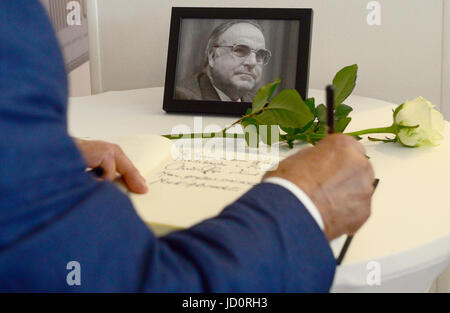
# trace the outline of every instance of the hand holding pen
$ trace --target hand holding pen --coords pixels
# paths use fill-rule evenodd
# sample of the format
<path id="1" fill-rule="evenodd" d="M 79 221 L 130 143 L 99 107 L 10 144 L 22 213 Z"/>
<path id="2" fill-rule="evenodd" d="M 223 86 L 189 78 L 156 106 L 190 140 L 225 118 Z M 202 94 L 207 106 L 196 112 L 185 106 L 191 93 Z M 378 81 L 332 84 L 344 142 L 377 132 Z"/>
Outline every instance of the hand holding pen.
<path id="1" fill-rule="evenodd" d="M 328 85 L 326 88 L 326 92 L 327 114 L 327 122 L 328 134 L 334 134 L 334 124 L 335 120 L 334 116 L 335 106 L 335 90 L 333 85 Z M 337 264 L 340 265 L 342 262 L 353 238 L 352 234 L 347 236 L 346 240 L 337 260 Z M 373 184 L 374 189 L 378 186 L 379 179 L 374 179 Z"/>

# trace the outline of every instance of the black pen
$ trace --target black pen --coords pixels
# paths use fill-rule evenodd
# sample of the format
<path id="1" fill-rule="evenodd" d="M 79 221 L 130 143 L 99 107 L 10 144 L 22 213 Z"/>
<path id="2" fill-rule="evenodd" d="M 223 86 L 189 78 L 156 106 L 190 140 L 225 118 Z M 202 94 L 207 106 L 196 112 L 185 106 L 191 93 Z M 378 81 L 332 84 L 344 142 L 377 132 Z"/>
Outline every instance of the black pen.
<path id="1" fill-rule="evenodd" d="M 104 174 L 104 172 L 103 168 L 99 167 L 95 167 L 97 168 L 88 169 L 87 172 L 93 175 L 97 178 L 102 178 Z"/>
<path id="2" fill-rule="evenodd" d="M 328 85 L 326 88 L 326 96 L 327 114 L 327 118 L 328 134 L 330 134 L 334 133 L 334 126 L 335 118 L 334 120 L 335 96 L 335 90 L 333 85 Z"/>
<path id="3" fill-rule="evenodd" d="M 335 101 L 334 103 L 335 97 L 335 91 L 333 85 L 328 85 L 326 88 L 326 96 L 327 114 L 327 118 L 328 134 L 333 134 L 335 130 L 334 127 L 335 118 L 334 117 Z M 350 235 L 347 237 L 343 247 L 337 259 L 337 265 L 341 264 L 346 253 L 354 236 Z M 373 183 L 374 188 L 376 188 L 379 182 L 379 179 L 375 179 Z"/>
<path id="4" fill-rule="evenodd" d="M 327 118 L 327 122 L 328 134 L 333 134 L 334 132 L 334 95 L 335 91 L 333 85 L 328 85 L 326 88 L 326 96 Z M 336 261 L 337 265 L 340 265 L 353 238 L 354 237 L 349 235 L 346 239 L 344 244 Z"/>

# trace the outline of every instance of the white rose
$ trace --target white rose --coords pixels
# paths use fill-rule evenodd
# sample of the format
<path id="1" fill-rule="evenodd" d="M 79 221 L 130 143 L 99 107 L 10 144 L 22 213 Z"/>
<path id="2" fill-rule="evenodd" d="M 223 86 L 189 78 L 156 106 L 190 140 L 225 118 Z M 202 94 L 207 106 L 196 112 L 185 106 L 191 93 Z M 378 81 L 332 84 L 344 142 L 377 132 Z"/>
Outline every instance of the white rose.
<path id="1" fill-rule="evenodd" d="M 411 101 L 406 101 L 405 103 L 398 107 L 394 114 L 394 120 L 398 130 L 397 136 L 399 141 L 404 145 L 410 147 L 416 147 L 426 145 L 438 145 L 439 141 L 443 139 L 442 132 L 444 128 L 444 119 L 441 113 L 434 109 L 434 107 L 432 103 L 422 97 L 419 97 Z M 401 126 L 419 126 L 415 128 L 405 128 Z"/>

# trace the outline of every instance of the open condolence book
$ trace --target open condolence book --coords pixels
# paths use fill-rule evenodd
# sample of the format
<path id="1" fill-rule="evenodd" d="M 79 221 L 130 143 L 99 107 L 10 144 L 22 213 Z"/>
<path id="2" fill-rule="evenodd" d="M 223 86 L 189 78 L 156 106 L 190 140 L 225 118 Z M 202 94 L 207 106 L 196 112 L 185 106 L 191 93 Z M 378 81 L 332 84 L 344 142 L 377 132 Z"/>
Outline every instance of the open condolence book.
<path id="1" fill-rule="evenodd" d="M 127 192 L 136 209 L 138 214 L 159 237 L 172 231 L 186 229 L 204 220 L 218 215 L 225 207 L 233 202 L 259 182 L 266 171 L 278 161 L 278 153 L 260 153 L 261 150 L 245 150 L 245 143 L 243 139 L 240 146 L 235 139 L 208 139 L 207 143 L 201 139 L 172 141 L 164 137 L 153 135 L 144 135 L 129 137 L 95 138 L 118 144 L 146 179 L 150 191 L 144 195 L 140 195 Z M 336 257 L 340 252 L 345 240 L 344 236 L 332 242 L 331 246 Z M 229 140 L 225 149 L 223 148 L 225 140 Z M 217 155 L 223 156 L 218 160 Z M 125 190 L 122 185 L 120 189 Z"/>

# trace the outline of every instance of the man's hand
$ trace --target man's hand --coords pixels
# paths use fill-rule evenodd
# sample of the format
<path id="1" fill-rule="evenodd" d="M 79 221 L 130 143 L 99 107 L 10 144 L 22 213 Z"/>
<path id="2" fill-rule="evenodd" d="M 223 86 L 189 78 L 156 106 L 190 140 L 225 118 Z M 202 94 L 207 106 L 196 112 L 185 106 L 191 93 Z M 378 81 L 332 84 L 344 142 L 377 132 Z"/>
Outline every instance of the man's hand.
<path id="1" fill-rule="evenodd" d="M 128 189 L 133 192 L 141 194 L 146 193 L 148 190 L 145 179 L 141 176 L 139 172 L 118 145 L 102 141 L 97 141 L 74 139 L 74 140 L 82 154 L 88 167 L 93 168 L 102 167 L 104 174 L 102 178 L 112 181 L 116 178 L 116 173 L 120 173 Z"/>
<path id="2" fill-rule="evenodd" d="M 371 199 L 373 192 L 374 171 L 366 157 L 364 147 L 352 137 L 340 134 L 326 136 L 317 146 L 304 149 L 281 162 L 276 170 L 267 172 L 264 178 L 273 177 L 278 177 L 286 179 L 298 185 L 311 199 L 318 208 L 325 225 L 325 234 L 330 241 L 344 234 L 354 234 L 370 216 L 371 204 Z"/>

